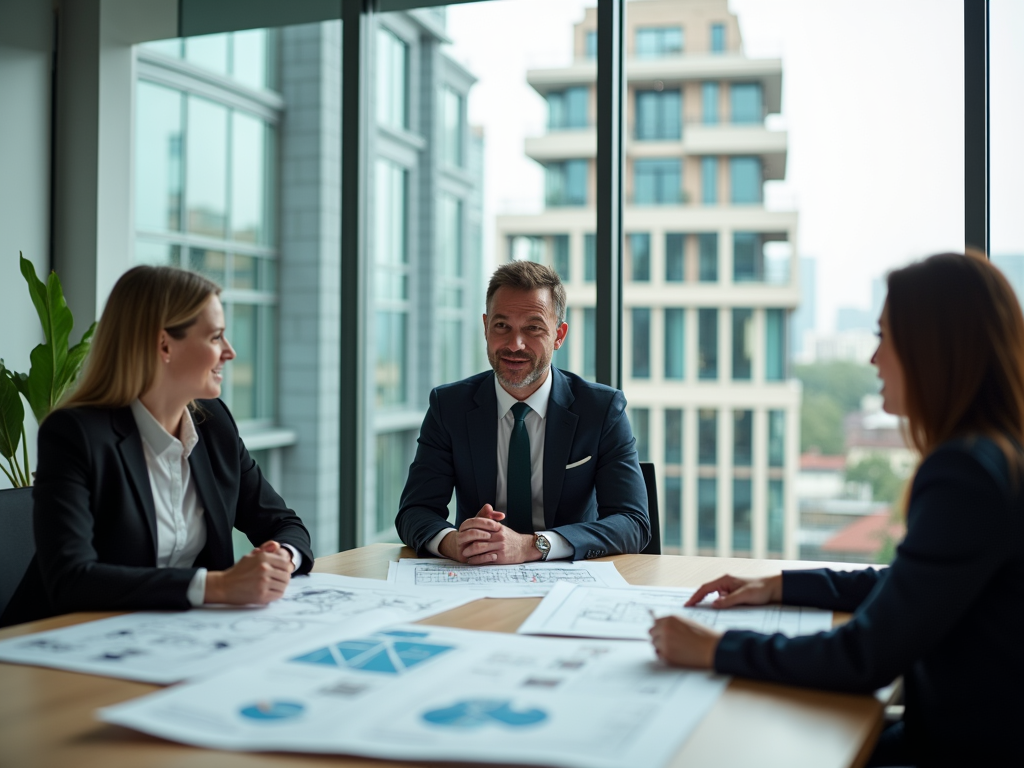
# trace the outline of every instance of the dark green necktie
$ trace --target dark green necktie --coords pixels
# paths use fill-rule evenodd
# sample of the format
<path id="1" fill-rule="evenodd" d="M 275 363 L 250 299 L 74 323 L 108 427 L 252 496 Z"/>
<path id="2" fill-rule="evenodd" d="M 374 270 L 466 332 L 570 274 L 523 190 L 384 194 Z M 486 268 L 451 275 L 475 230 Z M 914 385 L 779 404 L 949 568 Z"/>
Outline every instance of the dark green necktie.
<path id="1" fill-rule="evenodd" d="M 525 417 L 530 408 L 525 403 L 519 402 L 512 406 L 511 411 L 515 419 L 509 442 L 507 473 L 507 504 L 505 524 L 519 533 L 533 533 L 532 514 L 532 495 L 531 472 L 532 466 L 529 435 L 525 423 Z"/>

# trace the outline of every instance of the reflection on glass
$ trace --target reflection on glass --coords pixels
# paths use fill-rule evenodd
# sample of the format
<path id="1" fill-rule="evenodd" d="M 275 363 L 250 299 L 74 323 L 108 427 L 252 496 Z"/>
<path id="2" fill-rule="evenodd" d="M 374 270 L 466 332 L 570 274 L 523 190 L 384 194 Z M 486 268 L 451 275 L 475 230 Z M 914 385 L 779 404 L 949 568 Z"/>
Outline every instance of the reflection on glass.
<path id="1" fill-rule="evenodd" d="M 267 160 L 265 141 L 266 129 L 263 121 L 237 111 L 232 116 L 232 183 L 231 222 L 233 238 L 241 242 L 267 243 L 265 222 L 269 213 L 266 201 L 267 181 L 265 171 Z"/>
<path id="2" fill-rule="evenodd" d="M 256 29 L 232 33 L 232 66 L 231 73 L 233 78 L 254 89 L 263 89 L 269 87 L 268 78 L 268 30 L 262 29 Z"/>
<path id="3" fill-rule="evenodd" d="M 185 58 L 191 63 L 208 70 L 224 75 L 228 75 L 228 57 L 229 35 L 224 33 L 185 38 Z"/>
<path id="4" fill-rule="evenodd" d="M 753 457 L 753 412 L 749 410 L 735 410 L 733 414 L 734 425 L 733 440 L 733 465 L 737 467 L 751 467 Z"/>
<path id="5" fill-rule="evenodd" d="M 224 252 L 193 247 L 189 249 L 188 269 L 198 272 L 223 287 L 226 282 L 226 256 Z"/>
<path id="6" fill-rule="evenodd" d="M 228 338 L 236 353 L 236 358 L 230 363 L 231 409 L 236 420 L 254 419 L 257 415 L 256 402 L 256 369 L 257 345 L 256 306 L 244 304 L 232 304 L 231 309 L 231 326 L 228 330 Z"/>
<path id="7" fill-rule="evenodd" d="M 751 522 L 752 500 L 752 480 L 744 479 L 733 479 L 733 518 L 732 547 L 735 553 L 743 552 L 748 554 L 751 549 Z"/>
<path id="8" fill-rule="evenodd" d="M 752 376 L 753 328 L 753 310 L 748 308 L 733 308 L 732 313 L 732 380 L 750 380 Z"/>
<path id="9" fill-rule="evenodd" d="M 181 225 L 182 157 L 182 96 L 180 92 L 143 81 L 138 83 L 136 94 L 135 211 L 137 230 L 157 232 L 179 230 Z"/>
<path id="10" fill-rule="evenodd" d="M 231 288 L 246 290 L 257 290 L 257 278 L 258 260 L 251 256 L 237 254 L 232 256 Z"/>
<path id="11" fill-rule="evenodd" d="M 650 411 L 646 408 L 630 408 L 630 420 L 633 433 L 635 438 L 638 457 L 639 461 L 650 461 L 650 426 L 649 422 L 650 416 Z"/>
<path id="12" fill-rule="evenodd" d="M 712 477 L 699 477 L 698 482 L 698 547 L 705 549 L 714 549 L 717 544 L 717 479 Z"/>
<path id="13" fill-rule="evenodd" d="M 225 237 L 227 161 L 226 155 L 228 110 L 222 106 L 201 98 L 189 96 L 188 101 L 187 140 L 188 144 L 187 161 L 187 178 L 188 232 L 217 237 Z"/>
<path id="14" fill-rule="evenodd" d="M 140 239 L 135 242 L 135 263 L 157 266 L 169 266 L 176 267 L 180 266 L 180 246 L 164 242 L 153 242 Z"/>
<path id="15" fill-rule="evenodd" d="M 681 308 L 666 308 L 664 312 L 665 326 L 665 365 L 664 378 L 672 380 L 683 380 L 685 375 L 685 310 Z"/>

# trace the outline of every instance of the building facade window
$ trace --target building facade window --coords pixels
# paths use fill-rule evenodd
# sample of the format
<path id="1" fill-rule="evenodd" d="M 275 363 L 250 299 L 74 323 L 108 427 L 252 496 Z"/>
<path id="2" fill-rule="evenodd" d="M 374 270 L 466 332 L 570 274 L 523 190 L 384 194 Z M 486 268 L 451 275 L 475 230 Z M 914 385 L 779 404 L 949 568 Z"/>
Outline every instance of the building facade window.
<path id="1" fill-rule="evenodd" d="M 730 88 L 730 103 L 731 123 L 736 124 L 760 124 L 764 121 L 763 98 L 763 90 L 760 83 L 733 83 Z"/>
<path id="2" fill-rule="evenodd" d="M 664 312 L 665 364 L 664 378 L 671 380 L 683 380 L 685 375 L 685 310 L 681 308 L 666 308 Z"/>
<path id="3" fill-rule="evenodd" d="M 660 205 L 677 204 L 682 202 L 681 185 L 681 161 L 677 159 L 639 159 L 634 161 L 634 182 L 635 188 L 634 201 L 636 205 Z"/>
<path id="4" fill-rule="evenodd" d="M 590 380 L 596 380 L 596 308 L 587 306 L 584 310 L 584 317 L 583 370 L 584 377 Z"/>
<path id="5" fill-rule="evenodd" d="M 717 544 L 717 479 L 713 477 L 698 477 L 698 517 L 697 521 L 698 547 L 702 549 L 714 549 Z"/>
<path id="6" fill-rule="evenodd" d="M 681 91 L 677 89 L 667 89 L 663 90 L 636 90 L 636 139 L 641 140 L 680 140 L 682 133 L 682 120 Z"/>
<path id="7" fill-rule="evenodd" d="M 584 281 L 590 283 L 596 281 L 596 235 L 592 234 L 585 234 L 584 239 Z"/>
<path id="8" fill-rule="evenodd" d="M 634 233 L 628 235 L 631 267 L 631 277 L 634 282 L 649 282 L 651 278 L 650 271 L 650 233 Z"/>
<path id="9" fill-rule="evenodd" d="M 461 93 L 448 86 L 443 87 L 442 106 L 443 132 L 442 146 L 444 159 L 447 164 L 454 167 L 462 167 L 464 163 L 463 150 L 464 140 L 463 127 L 465 122 L 464 117 L 464 100 Z"/>
<path id="10" fill-rule="evenodd" d="M 699 265 L 698 276 L 700 282 L 717 282 L 718 278 L 718 233 L 700 233 L 698 237 L 698 257 Z"/>
<path id="11" fill-rule="evenodd" d="M 585 87 L 574 87 L 561 91 L 550 92 L 547 96 L 549 121 L 547 126 L 552 130 L 578 129 L 587 127 L 589 123 L 588 116 L 588 101 L 589 89 Z"/>
<path id="12" fill-rule="evenodd" d="M 768 467 L 779 468 L 784 467 L 785 457 L 785 410 L 768 410 Z"/>
<path id="13" fill-rule="evenodd" d="M 408 326 L 410 303 L 407 221 L 408 175 L 406 170 L 390 160 L 379 158 L 376 162 L 375 250 L 376 256 L 376 321 L 374 330 L 376 337 L 376 363 L 375 372 L 376 406 L 383 407 L 403 405 L 407 402 L 408 362 Z"/>
<path id="14" fill-rule="evenodd" d="M 376 110 L 378 124 L 392 128 L 405 129 L 409 127 L 408 118 L 408 70 L 409 46 L 395 33 L 383 26 L 379 26 L 377 32 L 377 67 Z"/>
<path id="15" fill-rule="evenodd" d="M 682 476 L 670 474 L 665 477 L 664 484 L 664 502 L 662 538 L 665 546 L 681 549 L 683 545 L 682 526 L 682 500 L 683 480 Z"/>
<path id="16" fill-rule="evenodd" d="M 400 497 L 405 484 L 409 466 L 413 458 L 413 450 L 418 433 L 414 431 L 383 432 L 376 436 L 376 458 L 375 499 L 376 531 L 387 531 L 394 523 L 394 511 L 400 507 Z"/>
<path id="17" fill-rule="evenodd" d="M 647 59 L 681 55 L 684 48 L 683 28 L 679 27 L 648 27 L 636 29 L 636 41 L 635 54 L 637 58 Z"/>
<path id="18" fill-rule="evenodd" d="M 733 415 L 733 467 L 751 467 L 753 460 L 753 410 L 734 410 Z"/>
<path id="19" fill-rule="evenodd" d="M 730 161 L 730 199 L 733 204 L 760 204 L 762 200 L 762 190 L 763 186 L 762 167 L 760 159 L 756 157 L 732 157 Z"/>
<path id="20" fill-rule="evenodd" d="M 725 52 L 726 48 L 725 29 L 725 25 L 721 23 L 714 23 L 710 25 L 710 49 L 711 53 L 719 54 Z"/>
<path id="21" fill-rule="evenodd" d="M 719 165 L 717 157 L 710 156 L 701 157 L 701 179 L 702 203 L 706 205 L 717 205 L 719 200 L 718 185 Z"/>
<path id="22" fill-rule="evenodd" d="M 702 84 L 701 96 L 702 94 L 702 122 L 707 125 L 711 125 L 718 124 L 720 120 L 720 87 L 718 83 L 712 82 L 706 82 Z"/>
<path id="23" fill-rule="evenodd" d="M 564 206 L 582 206 L 587 204 L 587 188 L 588 160 L 574 160 L 548 164 L 546 168 L 546 204 L 553 207 Z"/>
<path id="24" fill-rule="evenodd" d="M 718 378 L 718 308 L 699 308 L 698 313 L 698 380 L 714 380 Z"/>
<path id="25" fill-rule="evenodd" d="M 650 461 L 650 445 L 649 441 L 650 435 L 650 411 L 646 408 L 630 408 L 630 420 L 636 443 L 636 448 L 639 461 Z"/>
<path id="26" fill-rule="evenodd" d="M 714 409 L 702 409 L 698 410 L 698 465 L 703 466 L 715 466 L 717 462 L 718 436 L 718 412 Z"/>
<path id="27" fill-rule="evenodd" d="M 733 266 L 733 282 L 760 282 L 763 278 L 763 246 L 761 237 L 757 233 L 749 232 L 733 232 L 734 261 Z"/>
<path id="28" fill-rule="evenodd" d="M 645 379 L 650 378 L 650 325 L 651 309 L 644 307 L 635 307 L 631 309 L 632 325 L 632 379 Z"/>
<path id="29" fill-rule="evenodd" d="M 666 464 L 681 465 L 683 461 L 683 410 L 676 408 L 667 408 L 665 412 L 665 442 L 664 459 Z"/>
<path id="30" fill-rule="evenodd" d="M 552 238 L 552 266 L 558 274 L 563 283 L 569 283 L 571 278 L 570 268 L 569 235 L 554 235 Z"/>
<path id="31" fill-rule="evenodd" d="M 780 479 L 771 479 L 768 484 L 767 547 L 769 552 L 773 554 L 781 554 L 783 550 L 784 530 L 784 481 Z"/>
<path id="32" fill-rule="evenodd" d="M 437 252 L 439 260 L 438 281 L 439 288 L 438 317 L 441 332 L 440 375 L 442 381 L 447 382 L 458 380 L 464 370 L 463 303 L 467 288 L 464 277 L 463 201 L 453 195 L 442 192 L 438 198 L 438 235 Z"/>
<path id="33" fill-rule="evenodd" d="M 666 233 L 665 238 L 665 282 L 685 282 L 685 247 L 686 235 L 679 233 Z"/>
<path id="34" fill-rule="evenodd" d="M 744 552 L 749 554 L 752 544 L 752 531 L 751 527 L 752 515 L 752 481 L 748 478 L 734 478 L 733 483 L 732 550 L 736 553 Z"/>
<path id="35" fill-rule="evenodd" d="M 769 381 L 783 381 L 786 376 L 786 350 L 785 346 L 786 334 L 786 311 L 782 309 L 766 309 L 765 314 L 766 344 L 765 349 L 765 357 L 766 363 L 765 378 Z"/>
<path id="36" fill-rule="evenodd" d="M 752 377 L 753 327 L 753 310 L 748 308 L 732 308 L 732 380 L 737 381 L 749 381 Z"/>

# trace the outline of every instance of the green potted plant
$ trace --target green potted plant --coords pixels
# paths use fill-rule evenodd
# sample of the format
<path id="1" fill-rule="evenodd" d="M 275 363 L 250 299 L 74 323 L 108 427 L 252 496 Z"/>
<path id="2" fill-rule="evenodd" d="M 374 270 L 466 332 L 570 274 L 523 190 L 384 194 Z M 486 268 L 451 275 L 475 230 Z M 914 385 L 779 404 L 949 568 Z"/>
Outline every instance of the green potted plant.
<path id="1" fill-rule="evenodd" d="M 45 284 L 37 277 L 32 263 L 19 254 L 21 272 L 28 285 L 31 299 L 41 322 L 45 341 L 34 348 L 30 355 L 30 370 L 28 374 L 12 371 L 0 357 L 0 459 L 0 468 L 16 489 L 32 485 L 25 431 L 25 410 L 21 397 L 27 402 L 37 422 L 41 422 L 75 383 L 89 348 L 95 325 L 90 325 L 77 344 L 71 347 L 69 341 L 73 325 L 72 314 L 66 303 L 59 278 L 52 271 Z"/>

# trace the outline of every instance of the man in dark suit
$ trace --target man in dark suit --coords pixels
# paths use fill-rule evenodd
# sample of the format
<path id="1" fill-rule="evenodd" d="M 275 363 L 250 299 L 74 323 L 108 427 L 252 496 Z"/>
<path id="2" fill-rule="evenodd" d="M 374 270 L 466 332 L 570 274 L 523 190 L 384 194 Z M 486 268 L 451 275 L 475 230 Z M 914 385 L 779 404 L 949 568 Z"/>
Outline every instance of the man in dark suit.
<path id="1" fill-rule="evenodd" d="M 438 555 L 469 564 L 501 564 L 565 558 L 582 559 L 642 551 L 650 537 L 647 497 L 622 392 L 550 367 L 551 357 L 567 337 L 565 290 L 554 270 L 531 262 L 512 262 L 499 267 L 489 282 L 483 319 L 488 357 L 493 370 L 433 390 L 395 525 L 403 541 L 423 556 Z M 453 487 L 458 501 L 455 527 L 446 521 Z"/>

